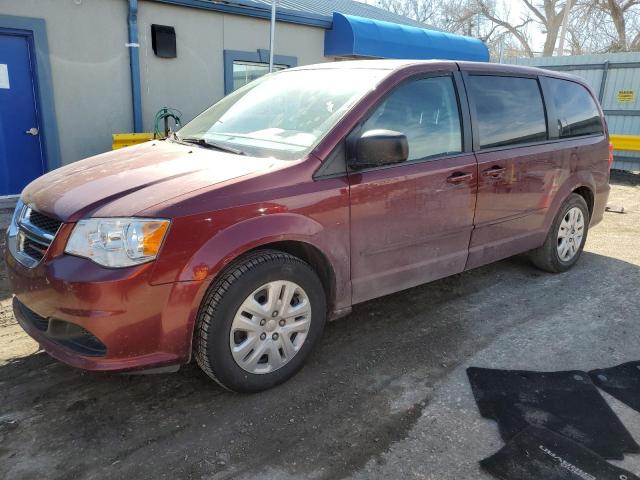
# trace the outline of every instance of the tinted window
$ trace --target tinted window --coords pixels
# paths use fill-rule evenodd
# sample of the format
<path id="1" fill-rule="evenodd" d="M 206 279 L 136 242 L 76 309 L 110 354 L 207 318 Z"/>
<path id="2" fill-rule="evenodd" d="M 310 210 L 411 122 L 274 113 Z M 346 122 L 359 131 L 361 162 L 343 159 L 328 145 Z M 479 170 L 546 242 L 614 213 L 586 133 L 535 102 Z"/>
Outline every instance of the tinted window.
<path id="1" fill-rule="evenodd" d="M 525 78 L 492 76 L 470 76 L 470 90 L 476 105 L 476 112 L 479 134 L 480 146 L 484 148 L 541 141 L 547 139 L 544 107 L 537 80 Z"/>
<path id="2" fill-rule="evenodd" d="M 560 138 L 565 138 L 584 135 L 603 133 L 602 125 L 599 112 L 593 98 L 587 90 L 581 85 L 577 83 L 564 80 L 548 78 L 547 83 L 551 100 L 555 107 L 556 119 L 559 129 Z"/>
<path id="3" fill-rule="evenodd" d="M 363 131 L 375 129 L 385 129 L 401 132 L 407 136 L 409 147 L 408 161 L 449 154 L 460 153 L 462 149 L 462 139 L 457 99 L 452 79 L 448 77 L 434 77 L 417 80 L 401 85 L 390 94 L 365 123 Z"/>

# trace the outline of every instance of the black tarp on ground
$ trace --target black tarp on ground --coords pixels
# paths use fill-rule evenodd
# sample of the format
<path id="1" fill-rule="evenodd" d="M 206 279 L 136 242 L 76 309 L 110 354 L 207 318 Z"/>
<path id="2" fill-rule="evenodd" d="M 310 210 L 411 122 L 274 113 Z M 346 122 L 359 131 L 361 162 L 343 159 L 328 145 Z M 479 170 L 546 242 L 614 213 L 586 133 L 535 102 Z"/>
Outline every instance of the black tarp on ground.
<path id="1" fill-rule="evenodd" d="M 543 373 L 526 371 L 514 371 L 487 369 L 471 367 L 467 372 L 477 404 L 482 415 L 498 422 L 500 432 L 505 443 L 529 426 L 544 427 L 568 438 L 595 452 L 602 457 L 610 459 L 622 459 L 624 454 L 640 452 L 640 448 L 600 394 L 586 372 L 575 371 Z"/>
<path id="2" fill-rule="evenodd" d="M 640 361 L 634 361 L 610 368 L 594 370 L 588 373 L 592 380 L 598 387 L 640 413 Z"/>
<path id="3" fill-rule="evenodd" d="M 504 480 L 640 480 L 640 478 L 631 473 L 610 464 L 593 452 L 570 440 L 549 430 L 536 427 L 528 427 L 509 441 L 506 446 L 494 455 L 480 462 L 481 466 L 489 473 Z"/>

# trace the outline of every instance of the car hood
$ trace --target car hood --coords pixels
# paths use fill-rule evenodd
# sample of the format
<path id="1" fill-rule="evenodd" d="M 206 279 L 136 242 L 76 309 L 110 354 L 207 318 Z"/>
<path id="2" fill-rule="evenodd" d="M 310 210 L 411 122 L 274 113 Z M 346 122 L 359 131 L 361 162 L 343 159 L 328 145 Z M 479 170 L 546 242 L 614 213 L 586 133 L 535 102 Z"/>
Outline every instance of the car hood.
<path id="1" fill-rule="evenodd" d="M 85 216 L 132 216 L 159 203 L 198 189 L 209 187 L 260 172 L 266 172 L 284 164 L 281 160 L 249 157 L 166 141 L 155 141 L 98 155 L 60 168 L 38 178 L 26 187 L 22 195 L 24 201 L 43 213 L 52 215 L 64 221 L 75 221 Z"/>

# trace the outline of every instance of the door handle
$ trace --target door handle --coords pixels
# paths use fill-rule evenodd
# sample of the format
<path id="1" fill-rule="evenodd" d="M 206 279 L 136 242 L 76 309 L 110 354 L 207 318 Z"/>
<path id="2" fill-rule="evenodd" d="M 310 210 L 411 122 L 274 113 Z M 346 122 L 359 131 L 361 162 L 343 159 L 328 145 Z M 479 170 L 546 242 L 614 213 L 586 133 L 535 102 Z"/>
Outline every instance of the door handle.
<path id="1" fill-rule="evenodd" d="M 483 171 L 482 174 L 483 177 L 497 178 L 502 176 L 506 170 L 506 169 L 502 167 L 495 166 L 490 168 Z"/>
<path id="2" fill-rule="evenodd" d="M 449 183 L 456 184 L 463 182 L 473 180 L 473 174 L 469 173 L 461 172 L 455 172 L 445 180 Z"/>
<path id="3" fill-rule="evenodd" d="M 35 127 L 33 127 L 26 131 L 25 132 L 25 133 L 33 136 L 37 136 L 39 133 L 39 129 Z"/>

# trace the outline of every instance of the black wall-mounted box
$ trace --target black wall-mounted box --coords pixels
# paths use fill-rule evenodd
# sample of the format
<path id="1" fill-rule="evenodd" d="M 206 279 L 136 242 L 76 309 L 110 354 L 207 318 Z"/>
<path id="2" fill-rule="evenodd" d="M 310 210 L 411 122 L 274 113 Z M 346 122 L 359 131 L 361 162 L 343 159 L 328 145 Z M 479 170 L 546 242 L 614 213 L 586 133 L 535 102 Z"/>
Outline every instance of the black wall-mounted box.
<path id="1" fill-rule="evenodd" d="M 177 58 L 176 41 L 175 27 L 162 25 L 152 24 L 151 26 L 152 42 L 152 47 L 156 56 L 163 58 Z"/>

